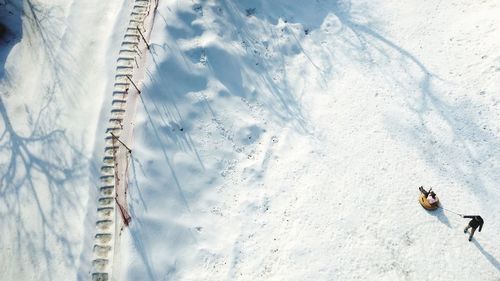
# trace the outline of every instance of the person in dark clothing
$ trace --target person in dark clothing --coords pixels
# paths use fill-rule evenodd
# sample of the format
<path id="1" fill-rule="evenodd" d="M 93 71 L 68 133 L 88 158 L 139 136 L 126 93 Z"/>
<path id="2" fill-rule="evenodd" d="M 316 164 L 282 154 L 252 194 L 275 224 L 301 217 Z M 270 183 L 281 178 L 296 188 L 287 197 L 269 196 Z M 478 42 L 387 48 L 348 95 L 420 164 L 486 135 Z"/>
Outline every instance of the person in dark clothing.
<path id="1" fill-rule="evenodd" d="M 471 215 L 465 216 L 464 214 L 463 218 L 471 218 L 471 220 L 465 228 L 464 231 L 465 234 L 467 232 L 469 228 L 471 228 L 471 232 L 468 240 L 471 241 L 474 234 L 477 228 L 479 227 L 479 232 L 481 232 L 482 228 L 484 222 L 481 216 L 475 215 Z"/>

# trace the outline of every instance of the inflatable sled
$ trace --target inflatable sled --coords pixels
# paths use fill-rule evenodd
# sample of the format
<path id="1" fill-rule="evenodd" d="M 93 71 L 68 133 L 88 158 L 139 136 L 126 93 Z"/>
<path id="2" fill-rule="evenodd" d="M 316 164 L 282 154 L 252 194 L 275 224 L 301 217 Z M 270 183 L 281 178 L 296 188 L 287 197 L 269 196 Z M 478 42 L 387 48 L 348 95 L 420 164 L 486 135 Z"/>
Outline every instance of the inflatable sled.
<path id="1" fill-rule="evenodd" d="M 429 211 L 436 210 L 439 206 L 439 199 L 436 195 L 436 200 L 438 201 L 433 204 L 430 204 L 427 199 L 423 193 L 420 193 L 419 198 L 419 202 L 422 206 L 424 208 L 427 210 L 431 210 Z"/>

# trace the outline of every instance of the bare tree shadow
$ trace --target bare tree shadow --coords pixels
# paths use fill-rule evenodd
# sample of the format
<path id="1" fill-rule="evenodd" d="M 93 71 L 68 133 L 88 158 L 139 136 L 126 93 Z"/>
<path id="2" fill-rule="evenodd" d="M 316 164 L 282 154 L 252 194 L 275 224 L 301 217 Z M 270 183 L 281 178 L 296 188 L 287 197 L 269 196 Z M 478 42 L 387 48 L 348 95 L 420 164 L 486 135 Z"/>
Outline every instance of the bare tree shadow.
<path id="1" fill-rule="evenodd" d="M 130 209 L 132 217 L 136 217 L 135 214 L 134 206 L 137 204 L 134 203 L 140 203 L 140 207 L 147 211 L 147 205 L 143 198 L 141 186 L 139 184 L 137 173 L 137 169 L 136 165 L 138 165 L 138 168 L 141 173 L 141 176 L 145 176 L 146 174 L 143 166 L 139 159 L 138 159 L 131 154 L 130 157 L 131 164 L 132 170 L 132 180 L 129 184 L 131 185 L 130 190 L 130 194 L 137 192 L 137 194 L 138 200 L 133 201 L 130 205 Z M 134 196 L 130 195 L 130 196 L 132 200 L 136 198 L 136 196 Z"/>
<path id="2" fill-rule="evenodd" d="M 277 26 L 285 26 L 285 31 L 294 34 L 296 43 L 301 44 L 292 31 L 292 26 L 300 26 L 304 28 L 304 33 L 311 34 L 329 19 L 329 24 L 335 35 L 343 40 L 339 43 L 344 47 L 343 51 L 349 55 L 351 60 L 372 67 L 377 67 L 386 79 L 404 89 L 409 89 L 408 93 L 403 93 L 407 106 L 417 119 L 414 124 L 407 123 L 398 116 L 386 118 L 388 129 L 418 149 L 426 161 L 440 173 L 452 178 L 460 180 L 462 184 L 485 196 L 492 195 L 487 192 L 486 183 L 492 180 L 489 175 L 499 174 L 500 170 L 493 165 L 480 165 L 500 156 L 497 148 L 500 143 L 490 129 L 474 120 L 475 118 L 467 108 L 476 108 L 475 104 L 466 100 L 459 104 L 452 104 L 444 99 L 443 94 L 435 89 L 435 83 L 446 83 L 413 54 L 385 36 L 377 30 L 377 20 L 370 17 L 368 10 L 361 6 L 353 7 L 351 1 L 317 1 L 309 5 L 298 6 L 296 1 L 244 1 L 224 2 L 233 20 L 241 25 L 241 38 L 252 52 L 263 53 L 267 51 L 258 40 L 258 32 L 263 32 L 251 24 L 253 16 Z M 440 119 L 450 128 L 454 139 L 448 143 L 442 142 L 432 130 L 432 124 L 425 121 L 429 114 L 438 114 Z M 297 115 L 299 107 L 288 97 L 279 94 L 290 92 L 285 83 L 281 85 L 271 80 L 270 87 L 293 110 L 289 110 L 290 115 Z M 316 68 L 323 70 L 317 59 L 311 55 L 312 51 L 300 47 L 295 50 L 289 46 L 281 53 L 296 54 L 303 53 Z M 378 67 L 379 62 L 396 64 L 402 71 L 386 70 Z M 329 51 L 326 45 L 323 50 L 317 49 L 316 57 Z M 418 92 L 409 87 L 410 82 L 417 84 Z M 333 55 L 323 55 L 323 60 L 335 59 Z M 284 32 L 279 32 L 276 37 L 283 36 Z M 246 26 L 254 27 L 255 31 Z M 270 81 L 265 77 L 263 81 Z"/>
<path id="3" fill-rule="evenodd" d="M 227 16 L 237 28 L 238 32 L 235 37 L 239 42 L 234 42 L 241 45 L 247 54 L 241 57 L 228 50 L 216 47 L 208 47 L 204 49 L 207 56 L 208 64 L 212 72 L 226 87 L 231 95 L 239 96 L 251 102 L 260 103 L 278 120 L 284 124 L 292 126 L 300 132 L 310 134 L 313 130 L 304 113 L 301 105 L 289 84 L 288 69 L 285 59 L 285 55 L 293 55 L 304 54 L 311 64 L 321 73 L 323 72 L 304 49 L 294 33 L 288 30 L 280 30 L 276 18 L 269 19 L 268 15 L 256 14 L 254 15 L 269 21 L 274 25 L 267 30 L 261 30 L 249 24 L 249 10 L 256 10 L 252 8 L 245 9 L 246 5 L 256 6 L 279 5 L 289 6 L 285 3 L 274 4 L 263 1 L 256 1 L 244 4 L 230 1 L 222 1 L 220 6 L 213 12 L 222 16 Z M 280 42 L 279 37 L 285 32 L 293 38 L 298 48 L 292 48 L 288 45 Z M 275 39 L 269 42 L 262 42 L 259 38 L 265 31 L 268 36 Z M 317 15 L 317 21 L 321 21 L 323 15 Z M 276 54 L 269 51 L 273 48 L 277 49 Z M 251 85 L 251 87 L 245 86 L 245 84 Z M 273 10 L 269 8 L 266 12 Z M 211 61 L 216 62 L 212 65 Z"/>
<path id="4" fill-rule="evenodd" d="M 190 211 L 189 203 L 187 200 L 180 181 L 174 168 L 174 166 L 167 151 L 167 148 L 163 139 L 163 134 L 159 133 L 159 129 L 153 120 L 152 114 L 148 108 L 148 103 L 142 95 L 140 95 L 140 99 L 143 106 L 149 122 L 151 125 L 152 132 L 156 139 L 160 147 L 166 163 L 168 167 L 175 184 L 175 186 L 178 192 L 179 197 L 185 206 L 186 210 Z M 156 114 L 160 114 L 157 111 Z M 153 103 L 156 104 L 156 102 Z"/>
<path id="5" fill-rule="evenodd" d="M 498 271 L 500 271 L 500 262 L 493 256 L 481 246 L 481 244 L 474 239 L 472 241 L 474 244 L 484 256 L 492 265 Z"/>
<path id="6" fill-rule="evenodd" d="M 4 229 L 8 229 L 2 240 L 13 249 L 11 258 L 20 266 L 12 271 L 39 272 L 42 280 L 54 280 L 59 279 L 57 268 L 62 266 L 74 268 L 78 265 L 80 241 L 68 235 L 68 229 L 75 224 L 74 219 L 75 212 L 82 209 L 84 203 L 79 199 L 78 182 L 87 177 L 88 159 L 81 152 L 84 144 L 75 141 L 57 124 L 61 116 L 61 109 L 57 106 L 56 98 L 61 90 L 61 79 L 74 75 L 68 73 L 56 51 L 55 45 L 60 41 L 59 35 L 47 27 L 60 20 L 56 12 L 52 12 L 56 7 L 43 7 L 30 0 L 7 1 L 16 8 L 10 17 L 19 16 L 14 20 L 7 19 L 11 38 L 7 45 L 0 44 L 0 79 L 9 78 L 4 71 L 4 63 L 10 49 L 23 36 L 27 37 L 33 47 L 30 51 L 37 55 L 44 51 L 53 79 L 48 79 L 37 93 L 40 98 L 40 107 L 24 105 L 24 112 L 12 112 L 8 92 L 0 92 L 0 183 L 0 214 Z M 0 6 L 0 12 L 5 7 Z"/>
<path id="7" fill-rule="evenodd" d="M 399 117 L 387 118 L 388 129 L 393 131 L 404 140 L 418 148 L 424 159 L 440 173 L 450 178 L 460 180 L 462 184 L 473 190 L 484 197 L 491 196 L 486 187 L 486 183 L 492 180 L 491 176 L 500 173 L 499 168 L 492 165 L 480 165 L 500 156 L 498 149 L 500 142 L 488 127 L 478 123 L 472 113 L 466 110 L 477 107 L 471 100 L 465 100 L 458 104 L 452 104 L 443 98 L 443 93 L 435 89 L 435 84 L 446 82 L 431 71 L 414 55 L 384 36 L 373 27 L 374 22 L 362 16 L 363 12 L 353 12 L 350 1 L 331 1 L 334 13 L 342 26 L 354 34 L 359 42 L 353 42 L 352 46 L 357 46 L 358 51 L 366 55 L 358 57 L 364 62 L 374 65 L 373 59 L 375 54 L 387 61 L 398 61 L 401 72 L 392 71 L 384 72 L 384 76 L 405 89 L 409 83 L 417 83 L 419 91 L 404 94 L 407 106 L 416 118 L 417 122 L 413 123 L 406 122 Z M 437 114 L 452 134 L 454 140 L 447 142 L 443 141 L 432 129 L 434 124 L 425 121 L 429 114 Z"/>
<path id="8" fill-rule="evenodd" d="M 193 13 L 182 13 L 180 18 L 183 28 L 174 28 L 167 26 L 166 34 L 175 33 L 184 41 L 189 40 L 196 41 L 201 32 L 199 25 L 202 20 L 193 15 L 201 9 L 212 9 L 213 13 L 219 15 L 213 25 L 224 25 L 233 31 L 232 23 L 236 23 L 237 31 L 232 34 L 224 34 L 232 37 L 227 41 L 243 47 L 231 49 L 215 44 L 203 46 L 192 44 L 190 48 L 183 47 L 175 41 L 177 48 L 170 48 L 165 60 L 159 63 L 153 58 L 157 73 L 150 77 L 152 84 L 141 97 L 148 124 L 144 135 L 152 136 L 159 145 L 167 164 L 167 170 L 171 171 L 182 201 L 187 205 L 181 186 L 184 177 L 177 177 L 169 154 L 176 149 L 184 151 L 196 151 L 196 144 L 187 135 L 195 125 L 197 114 L 211 113 L 213 120 L 217 120 L 217 111 L 212 109 L 213 103 L 203 95 L 203 90 L 209 86 L 205 77 L 208 73 L 220 83 L 222 88 L 217 94 L 220 99 L 238 99 L 259 103 L 278 120 L 283 124 L 290 124 L 299 131 L 307 134 L 310 130 L 310 126 L 304 113 L 300 101 L 293 95 L 289 80 L 285 56 L 305 55 L 306 59 L 321 75 L 327 70 L 313 54 L 303 46 L 291 23 L 302 23 L 309 34 L 320 28 L 326 19 L 333 18 L 338 22 L 338 34 L 344 31 L 345 46 L 353 61 L 375 67 L 377 63 L 374 58 L 400 62 L 401 70 L 416 70 L 417 74 L 410 78 L 417 80 L 420 92 L 407 99 L 417 104 L 410 109 L 422 119 L 429 108 L 437 108 L 442 117 L 455 127 L 460 126 L 449 115 L 453 108 L 437 96 L 432 87 L 432 81 L 441 79 L 429 71 L 417 57 L 377 31 L 375 21 L 369 17 L 367 11 L 353 11 L 350 1 L 328 1 L 318 6 L 317 13 L 300 11 L 303 7 L 292 1 L 224 1 L 219 5 L 195 5 Z M 418 138 L 413 143 L 420 148 L 428 161 L 439 168 L 440 161 L 425 147 L 419 147 Z M 250 23 L 250 17 L 257 17 L 266 23 L 272 23 L 270 29 L 258 29 Z M 450 223 L 448 218 L 441 210 L 432 214 L 450 228 Z M 275 42 L 259 42 L 259 35 L 266 31 Z M 279 42 L 278 37 L 287 35 L 293 37 L 290 46 Z M 395 73 L 385 73 L 388 78 L 398 83 L 403 83 Z M 191 110 L 179 109 L 180 105 L 187 104 L 196 105 Z M 223 133 L 228 140 L 234 137 L 222 128 Z M 266 52 L 274 47 L 279 51 L 277 55 Z M 200 103 L 195 103 L 191 101 L 195 95 L 200 96 Z M 424 128 L 422 135 L 430 134 L 429 128 Z M 148 139 L 143 141 L 154 147 L 158 147 Z M 455 168 L 457 176 L 461 170 L 458 163 Z M 145 264 L 150 262 L 142 253 Z M 269 17 L 268 11 L 278 11 Z M 399 120 L 389 120 L 392 126 Z M 413 131 L 408 130 L 408 136 L 413 137 Z M 324 58 L 334 58 L 334 56 L 325 54 Z M 240 52 L 242 48 L 246 52 L 243 56 Z M 400 127 L 405 127 L 409 124 L 401 123 Z M 211 29 L 208 24 L 202 28 Z M 188 111 L 188 118 L 182 115 Z M 325 47 L 325 53 L 330 51 Z M 291 7 L 296 9 L 286 10 Z"/>
<path id="9" fill-rule="evenodd" d="M 49 279 L 53 279 L 52 272 L 53 262 L 52 257 L 55 252 L 63 251 L 65 258 L 69 264 L 76 265 L 78 253 L 75 248 L 79 241 L 70 241 L 66 236 L 66 228 L 72 225 L 72 218 L 67 216 L 67 208 L 81 209 L 82 205 L 73 189 L 67 187 L 69 183 L 82 176 L 81 172 L 85 167 L 85 158 L 68 138 L 63 130 L 51 128 L 50 119 L 47 112 L 51 102 L 50 98 L 34 118 L 34 113 L 28 112 L 29 123 L 31 128 L 31 133 L 26 136 L 18 135 L 11 122 L 2 97 L 0 97 L 0 113 L 3 130 L 0 137 L 0 153 L 6 160 L 1 162 L 0 183 L 0 203 L 3 207 L 1 215 L 4 219 L 4 228 L 17 229 L 16 253 L 21 254 L 28 250 L 28 254 L 34 262 L 42 252 Z M 53 250 L 47 241 L 57 241 L 61 248 Z M 39 227 L 33 228 L 33 222 L 39 221 Z M 24 267 L 29 265 L 20 265 Z"/>
<path id="10" fill-rule="evenodd" d="M 18 253 L 22 253 L 25 247 L 30 249 L 29 255 L 33 258 L 39 254 L 37 250 L 37 239 L 33 239 L 33 234 L 42 240 L 46 266 L 51 278 L 51 255 L 55 249 L 51 249 L 46 243 L 48 238 L 54 239 L 60 243 L 67 259 L 70 264 L 76 264 L 75 258 L 78 254 L 74 247 L 77 242 L 67 240 L 64 228 L 71 225 L 71 219 L 65 215 L 65 208 L 81 208 L 82 202 L 78 201 L 73 190 L 69 189 L 66 184 L 81 176 L 80 173 L 84 167 L 84 157 L 68 139 L 64 131 L 56 129 L 50 129 L 50 124 L 41 120 L 47 118 L 44 107 L 33 120 L 31 134 L 27 136 L 21 136 L 14 130 L 2 98 L 0 96 L 0 114 L 2 118 L 4 129 L 0 138 L 0 155 L 8 157 L 6 163 L 1 163 L 2 169 L 0 181 L 0 202 L 5 208 L 5 212 L 1 215 L 12 218 L 4 221 L 4 227 L 18 229 L 17 244 Z M 34 218 L 26 218 L 26 210 L 29 210 L 30 202 L 41 221 L 41 228 L 33 229 L 31 225 Z M 71 153 L 63 152 L 60 147 L 69 148 Z"/>
<path id="11" fill-rule="evenodd" d="M 80 85 L 79 79 L 74 71 L 69 71 L 68 65 L 75 60 L 69 52 L 64 52 L 64 37 L 66 30 L 62 30 L 65 26 L 62 8 L 56 5 L 38 2 L 30 0 L 5 0 L 6 5 L 0 6 L 0 16 L 5 19 L 1 20 L 7 28 L 6 37 L 0 40 L 0 47 L 4 47 L 0 51 L 0 79 L 6 74 L 3 67 L 10 49 L 22 38 L 26 38 L 28 44 L 34 48 L 29 49 L 34 53 L 36 58 L 44 58 L 47 62 L 52 79 L 60 88 L 64 81 L 71 80 L 73 85 Z"/>

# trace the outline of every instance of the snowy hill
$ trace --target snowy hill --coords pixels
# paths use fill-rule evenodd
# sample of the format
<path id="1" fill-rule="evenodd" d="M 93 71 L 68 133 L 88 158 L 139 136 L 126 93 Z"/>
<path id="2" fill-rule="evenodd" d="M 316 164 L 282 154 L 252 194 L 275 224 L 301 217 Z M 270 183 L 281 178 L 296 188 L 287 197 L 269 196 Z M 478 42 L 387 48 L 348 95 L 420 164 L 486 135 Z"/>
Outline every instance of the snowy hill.
<path id="1" fill-rule="evenodd" d="M 187 1 L 159 0 L 157 8 L 154 0 L 111 2 L 24 1 L 22 5 L 0 5 L 1 20 L 10 31 L 11 40 L 0 43 L 1 159 L 0 212 L 3 224 L 0 238 L 2 280 L 25 280 L 92 279 L 90 274 L 103 271 L 113 280 L 500 280 L 500 204 L 500 91 L 500 1 Z M 113 200 L 102 203 L 108 169 L 116 196 L 128 188 L 126 207 L 132 219 L 126 228 L 117 210 L 109 221 L 101 218 L 104 203 L 119 208 Z M 424 210 L 417 201 L 419 185 L 435 189 L 444 207 L 432 212 Z M 462 230 L 468 221 L 458 214 L 481 215 L 486 223 L 470 243 Z M 112 238 L 108 248 L 96 243 L 105 258 L 96 258 L 94 237 L 106 228 Z M 120 138 L 132 149 L 131 157 L 110 137 L 109 131 L 121 132 Z M 121 149 L 118 156 L 111 148 L 113 166 L 105 166 L 110 142 Z M 123 119 L 114 118 L 118 103 L 127 103 Z M 152 26 L 138 22 L 145 18 L 154 20 Z M 150 42 L 147 50 L 142 35 Z M 22 29 L 15 29 L 21 17 Z"/>

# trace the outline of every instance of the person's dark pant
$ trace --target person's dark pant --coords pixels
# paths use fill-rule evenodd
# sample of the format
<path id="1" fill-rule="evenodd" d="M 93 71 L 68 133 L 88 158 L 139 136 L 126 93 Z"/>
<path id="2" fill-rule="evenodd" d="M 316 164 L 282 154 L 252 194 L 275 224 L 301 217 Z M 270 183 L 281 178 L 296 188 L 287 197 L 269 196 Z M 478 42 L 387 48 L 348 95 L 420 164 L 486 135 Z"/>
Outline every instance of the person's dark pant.
<path id="1" fill-rule="evenodd" d="M 469 237 L 469 241 L 471 241 L 474 234 L 476 230 L 476 228 L 474 228 L 469 225 L 467 225 L 464 230 L 464 233 L 466 233 L 469 228 L 471 228 L 471 232 Z"/>

